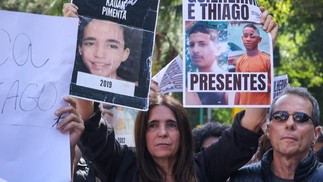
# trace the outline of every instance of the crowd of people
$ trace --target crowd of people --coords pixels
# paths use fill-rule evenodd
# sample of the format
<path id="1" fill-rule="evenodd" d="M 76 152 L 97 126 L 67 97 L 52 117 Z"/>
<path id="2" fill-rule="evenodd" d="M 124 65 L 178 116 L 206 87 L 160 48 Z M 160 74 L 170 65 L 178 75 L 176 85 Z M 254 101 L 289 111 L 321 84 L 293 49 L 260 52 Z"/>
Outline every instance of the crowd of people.
<path id="1" fill-rule="evenodd" d="M 149 98 L 149 106 L 148 111 L 140 111 L 137 115 L 134 128 L 135 149 L 121 144 L 115 139 L 115 133 L 111 124 L 102 116 L 110 112 L 102 110 L 99 103 L 68 97 L 63 98 L 69 104 L 54 113 L 58 116 L 67 113 L 55 127 L 63 133 L 69 132 L 72 157 L 72 181 L 77 182 L 85 181 L 118 182 L 130 181 L 135 182 L 166 182 L 249 181 L 307 181 L 312 182 L 323 181 L 322 147 L 323 139 L 320 123 L 320 112 L 317 100 L 304 87 L 287 87 L 284 92 L 273 100 L 269 108 L 249 108 L 237 113 L 231 126 L 213 122 L 207 123 L 199 128 L 191 128 L 187 112 L 180 102 L 171 96 L 161 94 L 157 84 L 152 83 Z M 78 46 L 79 52 L 89 72 L 99 75 L 120 79 L 116 72 L 119 65 L 126 60 L 129 55 L 130 51 L 125 45 L 123 28 L 109 22 L 108 27 L 114 28 L 121 40 L 114 40 L 115 34 L 108 33 L 112 38 L 105 38 L 106 32 L 95 33 L 87 38 L 88 33 L 95 24 L 108 23 L 93 19 L 84 30 L 84 36 Z M 200 37 L 207 37 L 211 51 L 216 45 L 217 35 L 206 25 L 201 23 L 191 28 L 190 37 L 190 53 L 196 66 L 201 70 L 207 67 L 200 60 L 211 58 L 208 67 L 217 70 L 216 54 L 212 57 L 205 57 L 194 52 L 198 47 Z M 263 7 L 261 18 L 264 30 L 271 33 L 274 42 L 277 35 L 278 25 L 272 20 L 272 16 Z M 116 63 L 94 62 L 98 57 L 109 57 L 108 52 L 97 46 L 101 45 L 100 40 L 114 51 L 119 51 Z M 243 31 L 242 41 L 250 41 L 259 42 L 261 38 L 255 27 L 247 24 Z M 73 3 L 65 3 L 63 9 L 64 16 L 71 17 L 78 17 L 77 8 Z M 203 96 L 197 93 L 192 95 L 188 94 L 186 99 L 196 104 L 204 103 Z M 249 47 L 245 56 L 257 55 L 267 61 L 267 57 L 254 47 Z M 244 96 L 240 95 L 239 104 L 246 104 L 250 98 L 243 100 Z M 226 103 L 225 95 L 215 97 L 220 98 L 221 103 Z M 237 65 L 244 64 L 244 58 L 240 58 Z M 252 96 L 252 100 L 268 100 Z M 261 129 L 266 125 L 265 132 Z M 108 67 L 108 71 L 101 71 Z M 245 43 L 246 47 L 252 45 Z M 265 67 L 268 68 L 266 61 Z"/>
<path id="2" fill-rule="evenodd" d="M 246 109 L 237 114 L 231 127 L 217 123 L 207 123 L 199 128 L 191 128 L 185 108 L 177 100 L 170 96 L 160 94 L 158 86 L 152 83 L 149 98 L 150 104 L 147 112 L 140 111 L 137 115 L 134 128 L 135 148 L 120 144 L 115 138 L 115 133 L 109 122 L 102 119 L 102 111 L 97 103 L 86 101 L 73 101 L 76 109 L 73 110 L 78 117 L 76 121 L 72 119 L 65 119 L 56 127 L 63 132 L 71 132 L 71 149 L 77 148 L 92 165 L 97 181 L 184 181 L 252 181 L 319 181 L 323 179 L 322 163 L 318 161 L 321 148 L 317 144 L 322 133 L 319 118 L 319 107 L 317 101 L 304 87 L 289 87 L 278 97 L 273 100 L 269 109 L 263 108 Z M 208 45 L 216 47 L 217 33 L 211 33 L 213 29 L 200 22 L 190 29 L 190 53 L 194 63 L 199 70 L 207 67 L 200 60 L 210 58 L 213 64 L 207 65 L 211 68 L 218 67 L 216 60 L 216 55 L 212 57 L 199 55 L 194 50 L 199 49 L 200 37 L 209 37 Z M 243 30 L 242 42 L 255 42 L 254 44 L 246 43 L 247 57 L 262 54 L 254 45 L 262 40 L 256 27 L 247 24 Z M 261 7 L 262 14 L 261 18 L 264 30 L 271 33 L 274 42 L 279 28 L 265 9 Z M 65 16 L 77 17 L 77 7 L 69 3 L 64 5 L 63 11 Z M 200 95 L 188 94 L 186 99 L 196 104 L 200 104 L 204 102 Z M 243 101 L 244 96 L 239 96 L 239 104 L 245 104 L 249 101 Z M 243 65 L 244 58 L 241 58 L 236 64 Z M 253 98 L 253 100 L 261 100 L 268 104 L 268 100 Z M 267 57 L 265 65 L 268 72 L 268 57 Z M 264 123 L 266 124 L 266 131 L 261 130 Z M 223 95 L 223 104 L 226 97 Z M 263 54 L 261 58 L 268 55 Z M 312 150 L 316 146 L 316 151 Z M 264 94 L 268 97 L 268 93 Z"/>

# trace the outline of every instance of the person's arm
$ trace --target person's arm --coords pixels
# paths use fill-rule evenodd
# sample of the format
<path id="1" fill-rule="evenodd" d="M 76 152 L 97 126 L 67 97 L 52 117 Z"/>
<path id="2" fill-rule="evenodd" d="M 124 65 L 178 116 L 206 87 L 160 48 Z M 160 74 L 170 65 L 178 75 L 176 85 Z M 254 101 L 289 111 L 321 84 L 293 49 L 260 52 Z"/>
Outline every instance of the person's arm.
<path id="1" fill-rule="evenodd" d="M 245 110 L 245 112 L 244 116 L 241 120 L 241 126 L 251 131 L 255 132 L 259 132 L 261 129 L 261 127 L 265 122 L 267 110 L 267 108 L 249 108 Z"/>
<path id="2" fill-rule="evenodd" d="M 76 103 L 76 108 L 79 112 L 81 115 L 83 120 L 85 121 L 87 120 L 93 115 L 94 111 L 94 102 L 92 101 L 86 100 L 84 99 L 74 98 Z"/>
<path id="3" fill-rule="evenodd" d="M 98 175 L 100 176 L 101 180 L 108 181 L 114 181 L 117 173 L 117 169 L 118 169 L 122 159 L 123 151 L 123 147 L 115 139 L 115 134 L 113 129 L 108 122 L 104 120 L 101 116 L 102 114 L 98 104 L 96 102 L 94 105 L 94 112 L 92 116 L 85 122 L 85 129 L 81 137 L 81 139 L 78 145 L 82 152 L 89 160 L 93 162 L 96 167 L 98 171 Z"/>
<path id="4" fill-rule="evenodd" d="M 263 25 L 263 29 L 267 32 L 271 34 L 272 39 L 272 43 L 274 46 L 277 37 L 278 31 L 279 26 L 278 25 L 273 19 L 272 15 L 269 14 L 269 13 L 264 7 L 260 7 L 262 14 L 260 18 L 260 20 Z"/>
<path id="5" fill-rule="evenodd" d="M 230 175 L 241 167 L 248 162 L 256 151 L 258 146 L 258 139 L 263 133 L 258 126 L 260 126 L 264 118 L 262 118 L 263 114 L 262 109 L 247 109 L 247 111 L 243 111 L 239 112 L 236 116 L 233 124 L 231 128 L 227 130 L 222 133 L 221 137 L 217 143 L 213 144 L 201 152 L 196 155 L 198 163 L 202 171 L 203 169 L 209 181 L 225 181 Z"/>
<path id="6" fill-rule="evenodd" d="M 130 163 L 135 159 L 132 157 L 133 152 L 129 150 L 126 146 L 121 146 L 115 138 L 115 134 L 113 128 L 109 125 L 107 121 L 101 117 L 102 113 L 111 115 L 110 111 L 104 109 L 100 109 L 97 102 L 95 104 L 88 102 L 78 102 L 78 108 L 84 111 L 88 111 L 87 114 L 89 113 L 89 107 L 91 107 L 92 115 L 89 119 L 85 121 L 85 130 L 81 137 L 81 141 L 78 145 L 82 152 L 89 160 L 93 162 L 98 170 L 100 178 L 106 181 L 115 181 L 119 174 L 123 172 L 128 170 L 132 170 L 134 163 Z M 160 92 L 159 86 L 154 84 L 153 82 L 151 86 L 150 99 L 158 98 L 156 97 Z"/>

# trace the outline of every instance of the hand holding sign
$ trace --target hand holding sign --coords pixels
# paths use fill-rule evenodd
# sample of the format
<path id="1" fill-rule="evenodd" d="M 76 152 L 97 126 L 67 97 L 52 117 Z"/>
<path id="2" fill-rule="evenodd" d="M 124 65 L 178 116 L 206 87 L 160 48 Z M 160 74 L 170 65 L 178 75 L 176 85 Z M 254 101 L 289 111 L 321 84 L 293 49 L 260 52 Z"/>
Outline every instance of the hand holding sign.
<path id="1" fill-rule="evenodd" d="M 70 136 L 70 142 L 71 148 L 73 148 L 79 140 L 84 130 L 84 122 L 81 115 L 76 109 L 76 105 L 75 98 L 74 99 L 70 97 L 65 97 L 64 100 L 65 101 L 69 103 L 70 104 L 66 106 L 57 110 L 55 113 L 57 116 L 61 116 L 65 114 L 66 114 L 64 118 L 57 124 L 57 129 L 61 131 L 62 133 L 66 133 L 69 132 Z"/>

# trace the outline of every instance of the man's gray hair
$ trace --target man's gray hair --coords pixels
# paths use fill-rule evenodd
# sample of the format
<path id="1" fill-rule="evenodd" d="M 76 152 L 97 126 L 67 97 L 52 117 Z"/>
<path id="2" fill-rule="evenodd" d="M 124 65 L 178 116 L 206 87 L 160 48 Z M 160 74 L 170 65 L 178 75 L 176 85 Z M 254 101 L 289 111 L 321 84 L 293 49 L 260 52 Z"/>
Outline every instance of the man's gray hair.
<path id="1" fill-rule="evenodd" d="M 269 110 L 269 114 L 271 115 L 276 105 L 276 101 L 281 97 L 288 94 L 291 95 L 296 95 L 308 100 L 312 103 L 313 108 L 312 109 L 311 117 L 315 126 L 318 126 L 320 123 L 320 112 L 319 105 L 317 101 L 306 88 L 302 87 L 294 87 L 288 86 L 290 87 L 286 87 L 284 90 L 278 97 L 274 98 Z"/>

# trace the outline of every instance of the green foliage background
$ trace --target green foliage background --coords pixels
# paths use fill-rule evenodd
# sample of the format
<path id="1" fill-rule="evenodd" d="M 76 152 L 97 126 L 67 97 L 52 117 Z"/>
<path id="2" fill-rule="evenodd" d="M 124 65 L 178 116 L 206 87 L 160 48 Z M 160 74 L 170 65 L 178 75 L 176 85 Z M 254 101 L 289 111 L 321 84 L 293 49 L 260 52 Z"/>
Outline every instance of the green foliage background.
<path id="1" fill-rule="evenodd" d="M 273 16 L 280 26 L 278 38 L 275 47 L 274 55 L 275 69 L 274 68 L 275 76 L 287 74 L 291 85 L 307 87 L 319 102 L 322 112 L 323 98 L 323 39 L 323 0 L 259 0 L 259 4 L 267 9 Z M 156 73 L 177 55 L 182 53 L 182 0 L 161 0 L 158 19 L 157 32 L 155 43 L 153 62 L 153 74 Z M 62 16 L 62 8 L 63 4 L 70 1 L 58 0 L 0 0 L 0 9 L 41 14 Z M 212 109 L 211 120 L 228 123 L 232 122 L 231 109 Z M 200 116 L 201 110 L 197 109 L 187 109 L 193 126 L 200 124 Z M 207 112 L 203 112 L 202 122 L 207 120 Z M 181 99 L 181 94 L 173 94 L 176 98 Z"/>

